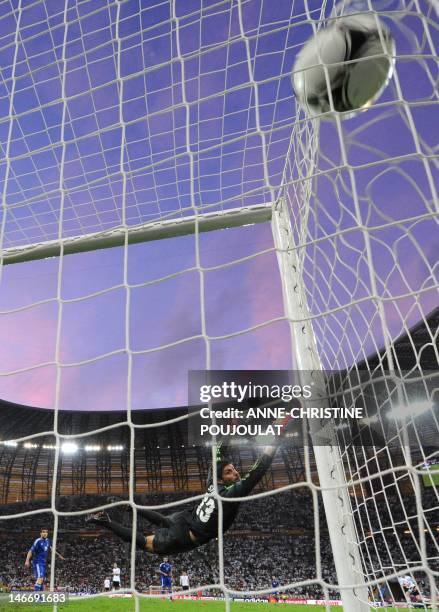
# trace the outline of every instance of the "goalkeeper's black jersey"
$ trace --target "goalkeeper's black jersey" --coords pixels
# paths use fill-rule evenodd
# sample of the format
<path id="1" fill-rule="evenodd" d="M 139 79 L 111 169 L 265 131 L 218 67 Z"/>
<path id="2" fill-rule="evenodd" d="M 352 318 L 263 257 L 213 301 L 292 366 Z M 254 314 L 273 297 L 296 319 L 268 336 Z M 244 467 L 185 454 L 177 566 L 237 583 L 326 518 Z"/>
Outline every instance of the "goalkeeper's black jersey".
<path id="1" fill-rule="evenodd" d="M 189 528 L 202 544 L 214 538 L 218 537 L 218 505 L 220 502 L 213 497 L 214 486 L 211 478 L 209 478 L 207 492 L 199 505 L 194 508 L 189 519 Z M 245 477 L 232 485 L 226 486 L 218 483 L 218 488 L 219 494 L 223 497 L 232 499 L 238 497 L 243 497 L 249 495 L 252 490 L 268 470 L 273 460 L 273 456 L 264 453 L 261 458 L 256 462 Z M 240 502 L 236 501 L 222 502 L 223 510 L 223 532 L 226 532 L 230 527 L 235 519 L 239 509 Z"/>

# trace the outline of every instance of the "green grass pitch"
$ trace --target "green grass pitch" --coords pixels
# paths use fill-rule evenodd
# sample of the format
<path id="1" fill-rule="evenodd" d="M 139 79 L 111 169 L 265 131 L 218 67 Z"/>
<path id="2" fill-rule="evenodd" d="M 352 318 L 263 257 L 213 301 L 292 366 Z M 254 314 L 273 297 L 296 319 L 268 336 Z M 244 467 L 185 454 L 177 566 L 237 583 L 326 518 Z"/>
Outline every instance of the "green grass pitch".
<path id="1" fill-rule="evenodd" d="M 225 608 L 224 602 L 218 601 L 184 601 L 180 600 L 168 601 L 156 599 L 140 599 L 140 612 L 224 612 Z M 58 605 L 56 612 L 134 612 L 135 608 L 134 599 L 100 598 L 75 599 L 64 605 Z M 273 604 L 237 602 L 231 604 L 231 611 L 236 612 L 259 612 L 278 609 L 287 612 L 321 612 L 326 609 L 322 606 L 315 606 L 284 604 Z M 0 612 L 14 611 L 27 612 L 48 612 L 53 609 L 53 605 L 38 605 L 9 603 L 3 599 L 0 602 Z M 393 612 L 395 608 L 386 608 L 386 612 Z M 334 611 L 342 611 L 341 607 L 335 607 Z M 405 612 L 400 608 L 397 612 Z"/>
<path id="2" fill-rule="evenodd" d="M 225 612 L 225 603 L 220 601 L 184 601 L 180 600 L 168 601 L 156 599 L 140 599 L 140 612 Z M 134 612 L 135 608 L 134 599 L 87 598 L 82 600 L 78 599 L 72 600 L 67 604 L 57 606 L 57 612 Z M 13 604 L 0 602 L 0 611 L 39 612 L 43 611 L 48 612 L 53 609 L 52 605 Z M 267 604 L 249 603 L 231 603 L 232 612 L 256 612 L 267 611 Z M 299 605 L 289 605 L 287 609 L 293 612 L 301 612 L 310 607 Z M 317 612 L 325 609 L 312 605 L 313 611 Z M 276 604 L 270 604 L 268 609 L 275 608 Z"/>

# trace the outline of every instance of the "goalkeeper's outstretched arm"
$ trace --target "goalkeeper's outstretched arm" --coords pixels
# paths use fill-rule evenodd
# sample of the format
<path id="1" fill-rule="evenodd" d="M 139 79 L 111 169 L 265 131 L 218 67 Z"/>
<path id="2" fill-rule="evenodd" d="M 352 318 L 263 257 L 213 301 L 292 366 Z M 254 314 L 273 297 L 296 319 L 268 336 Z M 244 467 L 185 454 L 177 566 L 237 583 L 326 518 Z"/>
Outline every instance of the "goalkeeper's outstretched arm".
<path id="1" fill-rule="evenodd" d="M 227 487 L 223 494 L 226 497 L 243 497 L 249 494 L 260 481 L 269 469 L 277 451 L 277 445 L 270 446 L 265 448 L 263 453 L 244 477 L 237 482 Z"/>
<path id="2" fill-rule="evenodd" d="M 249 471 L 241 480 L 227 487 L 223 495 L 226 497 L 243 497 L 249 494 L 260 481 L 269 469 L 276 454 L 280 443 L 285 436 L 288 430 L 288 426 L 292 423 L 292 419 L 289 417 L 275 421 L 275 424 L 280 426 L 280 434 L 277 436 L 272 436 L 262 454 Z"/>

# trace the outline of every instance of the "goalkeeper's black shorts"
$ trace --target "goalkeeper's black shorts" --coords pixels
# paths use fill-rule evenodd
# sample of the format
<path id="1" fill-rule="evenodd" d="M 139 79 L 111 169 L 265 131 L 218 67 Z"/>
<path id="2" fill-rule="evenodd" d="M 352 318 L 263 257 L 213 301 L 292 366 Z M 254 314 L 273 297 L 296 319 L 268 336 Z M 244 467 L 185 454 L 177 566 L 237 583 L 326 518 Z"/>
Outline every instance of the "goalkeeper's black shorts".
<path id="1" fill-rule="evenodd" d="M 172 521 L 171 526 L 164 528 L 158 528 L 154 533 L 154 537 L 153 544 L 154 552 L 160 555 L 172 555 L 180 553 L 187 552 L 195 548 L 200 545 L 192 541 L 189 532 L 189 525 L 185 511 L 175 514 L 169 517 Z"/>

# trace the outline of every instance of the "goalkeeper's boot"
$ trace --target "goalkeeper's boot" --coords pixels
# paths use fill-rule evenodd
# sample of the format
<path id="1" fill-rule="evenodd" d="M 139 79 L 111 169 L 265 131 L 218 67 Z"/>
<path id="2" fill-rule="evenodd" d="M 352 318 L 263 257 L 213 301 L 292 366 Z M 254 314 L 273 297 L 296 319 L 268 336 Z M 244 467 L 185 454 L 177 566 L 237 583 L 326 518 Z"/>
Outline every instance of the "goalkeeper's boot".
<path id="1" fill-rule="evenodd" d="M 108 513 L 104 511 L 99 511 L 101 512 L 94 513 L 87 515 L 86 519 L 85 519 L 87 523 L 106 524 L 107 524 L 111 523 L 111 519 Z"/>

